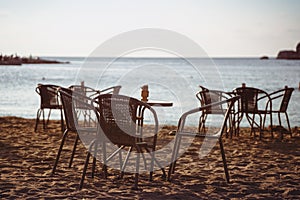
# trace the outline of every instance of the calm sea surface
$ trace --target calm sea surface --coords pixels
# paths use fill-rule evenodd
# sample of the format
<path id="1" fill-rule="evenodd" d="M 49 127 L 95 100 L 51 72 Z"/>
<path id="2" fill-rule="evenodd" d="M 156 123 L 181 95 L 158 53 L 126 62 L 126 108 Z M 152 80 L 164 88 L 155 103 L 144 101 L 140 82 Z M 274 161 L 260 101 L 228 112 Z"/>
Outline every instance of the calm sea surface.
<path id="1" fill-rule="evenodd" d="M 176 125 L 181 114 L 188 109 L 196 107 L 200 104 L 195 97 L 195 94 L 199 89 L 198 85 L 203 85 L 213 89 L 222 89 L 227 91 L 231 91 L 245 82 L 249 86 L 260 88 L 268 92 L 271 92 L 282 88 L 286 85 L 295 88 L 288 110 L 291 122 L 291 126 L 300 126 L 300 93 L 298 89 L 300 78 L 300 61 L 282 60 L 271 59 L 267 60 L 260 60 L 256 58 L 217 58 L 212 61 L 191 59 L 197 66 L 193 66 L 185 60 L 177 58 L 124 58 L 112 61 L 107 58 L 97 58 L 86 60 L 84 58 L 64 57 L 50 58 L 62 61 L 70 61 L 70 64 L 45 64 L 14 66 L 0 66 L 0 116 L 16 116 L 28 118 L 35 118 L 37 110 L 39 106 L 39 96 L 36 94 L 35 89 L 38 83 L 50 84 L 54 84 L 67 87 L 73 84 L 79 84 L 82 80 L 87 85 L 100 89 L 110 86 L 117 85 L 123 85 L 120 93 L 140 98 L 140 87 L 144 84 L 149 84 L 150 98 L 160 100 L 172 101 L 175 106 L 168 108 L 156 108 L 159 112 L 159 116 L 162 123 L 172 124 Z M 59 115 L 54 113 L 53 117 L 57 119 Z"/>

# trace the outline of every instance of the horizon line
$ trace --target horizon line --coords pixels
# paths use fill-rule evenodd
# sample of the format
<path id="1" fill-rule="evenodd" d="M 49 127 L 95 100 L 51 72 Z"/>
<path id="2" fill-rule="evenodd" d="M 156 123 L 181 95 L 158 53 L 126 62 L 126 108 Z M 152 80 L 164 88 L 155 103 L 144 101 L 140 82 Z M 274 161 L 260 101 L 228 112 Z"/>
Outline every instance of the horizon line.
<path id="1" fill-rule="evenodd" d="M 264 56 L 219 56 L 203 57 L 191 56 L 185 57 L 167 56 L 125 56 L 123 57 L 119 57 L 122 58 L 158 58 L 166 58 L 164 59 L 173 58 L 187 58 L 191 59 L 200 58 L 236 58 L 260 58 Z M 55 57 L 60 58 L 58 57 L 64 58 L 68 57 L 75 58 L 111 58 L 116 56 L 77 56 L 79 55 L 71 56 L 63 56 L 47 55 L 43 55 L 41 56 L 32 56 L 35 57 Z M 277 58 L 276 57 L 276 56 L 266 56 L 271 59 Z"/>

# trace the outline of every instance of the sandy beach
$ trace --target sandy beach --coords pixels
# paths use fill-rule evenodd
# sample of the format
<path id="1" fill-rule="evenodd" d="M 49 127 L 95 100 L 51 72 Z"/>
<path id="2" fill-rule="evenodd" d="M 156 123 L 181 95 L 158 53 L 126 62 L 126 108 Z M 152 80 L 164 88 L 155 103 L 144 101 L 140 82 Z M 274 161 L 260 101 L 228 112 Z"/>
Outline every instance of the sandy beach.
<path id="1" fill-rule="evenodd" d="M 202 159 L 199 158 L 197 140 L 189 149 L 184 156 L 179 159 L 176 172 L 172 177 L 171 182 L 161 179 L 161 171 L 156 171 L 152 182 L 148 181 L 148 174 L 144 173 L 140 175 L 139 190 L 132 190 L 134 175 L 126 174 L 123 179 L 118 179 L 119 171 L 109 169 L 109 177 L 104 180 L 100 165 L 97 165 L 96 176 L 93 180 L 88 173 L 83 190 L 78 190 L 78 186 L 86 153 L 85 149 L 81 144 L 74 160 L 74 164 L 72 168 L 67 167 L 69 152 L 63 154 L 55 175 L 50 176 L 60 140 L 62 134 L 60 130 L 59 121 L 51 121 L 48 131 L 40 130 L 35 134 L 34 129 L 35 120 L 13 117 L 0 117 L 0 123 L 0 199 L 7 199 L 97 199 L 189 199 L 248 199 L 259 198 L 282 199 L 299 199 L 300 195 L 300 132 L 294 129 L 293 138 L 288 135 L 281 141 L 278 135 L 273 140 L 268 136 L 261 140 L 250 136 L 249 129 L 243 128 L 240 137 L 224 138 L 224 145 L 231 179 L 231 183 L 227 183 L 224 178 L 223 168 L 218 146 L 215 147 L 209 155 Z M 66 142 L 65 151 L 70 151 L 75 136 L 71 133 Z M 167 127 L 163 131 L 161 140 L 174 137 L 167 133 L 175 127 Z"/>

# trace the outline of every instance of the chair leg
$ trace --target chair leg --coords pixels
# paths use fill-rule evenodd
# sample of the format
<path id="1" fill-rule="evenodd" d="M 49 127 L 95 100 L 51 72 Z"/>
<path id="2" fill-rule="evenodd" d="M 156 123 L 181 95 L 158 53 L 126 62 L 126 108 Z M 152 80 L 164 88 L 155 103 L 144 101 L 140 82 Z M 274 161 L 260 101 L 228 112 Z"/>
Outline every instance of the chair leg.
<path id="1" fill-rule="evenodd" d="M 96 165 L 96 159 L 98 148 L 98 142 L 95 142 L 94 154 L 93 158 L 92 171 L 92 178 L 94 178 L 94 174 Z"/>
<path id="2" fill-rule="evenodd" d="M 230 179 L 227 165 L 225 153 L 222 141 L 222 138 L 219 138 L 219 143 L 222 157 L 224 169 L 225 174 L 227 183 L 231 182 L 230 181 Z"/>
<path id="3" fill-rule="evenodd" d="M 235 112 L 234 118 L 235 124 L 236 122 L 235 135 L 239 136 L 240 128 L 240 122 L 242 121 L 244 114 L 239 112 L 237 112 L 236 114 Z M 237 114 L 237 120 L 235 120 L 236 116 Z"/>
<path id="4" fill-rule="evenodd" d="M 123 162 L 122 159 L 122 153 L 120 150 L 118 154 L 119 154 L 119 156 L 120 170 L 121 172 Z M 121 148 L 121 146 L 118 147 Z"/>
<path id="5" fill-rule="evenodd" d="M 277 113 L 278 117 L 279 127 L 282 128 L 283 128 L 281 120 L 281 117 L 280 112 Z M 281 141 L 282 140 L 284 136 L 283 137 L 284 133 L 283 135 L 283 130 L 278 132 L 280 132 Z"/>
<path id="6" fill-rule="evenodd" d="M 47 129 L 47 125 L 49 124 L 49 121 L 52 109 L 49 109 L 48 115 L 46 123 L 46 127 Z"/>
<path id="7" fill-rule="evenodd" d="M 280 112 L 278 112 L 278 118 L 279 126 L 282 126 L 281 119 Z"/>
<path id="8" fill-rule="evenodd" d="M 76 137 L 73 148 L 70 160 L 69 164 L 69 168 L 71 168 L 74 157 L 76 150 L 77 145 L 78 143 L 79 137 L 78 133 L 76 133 Z"/>
<path id="9" fill-rule="evenodd" d="M 260 122 L 259 126 L 260 134 L 260 139 L 262 139 L 262 135 L 264 130 L 264 126 L 262 117 L 259 113 Z M 273 133 L 272 136 L 273 138 Z"/>
<path id="10" fill-rule="evenodd" d="M 287 121 L 288 128 L 290 135 L 290 137 L 292 137 L 292 133 L 290 125 L 289 118 L 287 112 L 285 112 L 285 116 Z"/>
<path id="11" fill-rule="evenodd" d="M 233 126 L 234 120 L 232 114 L 229 115 L 228 126 L 229 130 L 226 130 L 226 136 L 227 138 L 229 133 L 230 135 L 230 139 L 232 139 L 233 135 Z"/>
<path id="12" fill-rule="evenodd" d="M 121 173 L 120 178 L 123 178 L 124 174 L 124 171 L 126 167 L 127 163 L 133 149 L 133 147 L 130 147 L 129 151 L 126 156 L 121 169 Z"/>
<path id="13" fill-rule="evenodd" d="M 200 133 L 202 121 L 202 114 L 199 118 L 198 131 Z"/>
<path id="14" fill-rule="evenodd" d="M 163 176 L 162 176 L 165 180 L 166 176 L 166 173 L 164 168 L 163 168 L 155 157 L 155 153 L 153 152 L 152 154 L 148 148 L 145 148 L 146 150 L 150 155 L 152 159 L 151 160 L 150 176 L 150 181 L 152 181 L 152 177 L 154 165 L 154 162 L 157 164 L 162 171 L 163 172 Z"/>
<path id="15" fill-rule="evenodd" d="M 264 129 L 265 128 L 266 116 L 268 114 L 265 114 L 263 118 L 263 124 L 262 122 L 263 128 Z"/>
<path id="16" fill-rule="evenodd" d="M 52 171 L 52 173 L 50 174 L 54 175 L 56 169 L 60 156 L 65 140 L 68 132 L 68 129 L 66 129 L 63 135 L 62 139 L 57 155 Z"/>
<path id="17" fill-rule="evenodd" d="M 141 154 L 144 162 L 144 167 L 146 171 L 147 168 L 147 164 L 146 159 L 144 154 L 143 153 Z"/>
<path id="18" fill-rule="evenodd" d="M 254 136 L 255 137 L 256 137 L 255 133 L 255 129 L 254 125 L 255 126 L 259 129 L 260 135 L 260 139 L 262 136 L 263 127 L 262 125 L 263 121 L 262 123 L 262 118 L 261 114 L 257 114 L 259 115 L 259 123 L 256 122 L 255 119 L 256 114 L 253 113 L 252 117 L 250 116 L 248 115 L 250 114 L 246 114 L 247 119 L 251 127 L 251 130 L 250 134 L 252 135 L 253 132 Z"/>
<path id="19" fill-rule="evenodd" d="M 174 175 L 175 172 L 176 164 L 179 152 L 180 148 L 181 141 L 182 137 L 183 136 L 179 135 L 178 140 L 178 144 L 176 145 L 177 147 L 175 154 L 174 160 L 175 158 L 174 167 L 172 172 Z"/>
<path id="20" fill-rule="evenodd" d="M 257 124 L 255 121 L 252 123 L 256 124 L 256 127 L 257 125 L 259 132 L 259 136 L 261 140 L 262 138 L 264 129 L 263 124 L 263 120 L 261 114 L 258 114 L 259 120 L 259 121 Z"/>
<path id="21" fill-rule="evenodd" d="M 150 151 L 146 146 L 145 148 L 146 152 L 151 156 L 150 171 L 150 175 L 149 173 L 150 177 L 149 175 L 149 180 L 152 181 L 153 174 L 154 166 L 155 152 L 154 151 L 150 152 Z M 142 155 L 144 156 L 143 153 Z"/>
<path id="22" fill-rule="evenodd" d="M 202 113 L 199 119 L 199 120 L 198 132 L 201 133 L 203 131 L 204 134 L 206 131 L 205 123 L 207 118 L 207 114 Z"/>
<path id="23" fill-rule="evenodd" d="M 43 119 L 43 130 L 47 129 L 46 128 L 45 115 L 45 111 L 46 110 L 42 109 Z"/>
<path id="24" fill-rule="evenodd" d="M 105 178 L 107 178 L 107 167 L 106 163 L 107 163 L 114 157 L 118 154 L 119 154 L 120 167 L 120 171 L 123 171 L 121 170 L 122 168 L 122 157 L 121 150 L 126 146 L 119 146 L 119 148 L 115 151 L 107 158 L 106 155 L 106 142 L 102 142 L 103 156 L 103 160 L 104 164 L 103 165 L 103 170 L 105 174 Z M 94 159 L 93 161 L 95 164 L 96 160 L 96 156 L 94 156 Z M 94 163 L 93 165 L 95 165 Z"/>
<path id="25" fill-rule="evenodd" d="M 37 129 L 39 121 L 41 114 L 41 109 L 38 109 L 37 114 L 37 116 L 35 126 L 34 132 L 37 132 Z"/>
<path id="26" fill-rule="evenodd" d="M 268 113 L 270 114 L 270 130 L 272 138 L 274 138 L 273 129 L 272 113 L 272 112 Z M 267 113 L 264 115 L 263 124 L 263 130 L 265 127 L 265 125 Z M 279 123 L 281 123 L 280 120 L 279 118 Z"/>
<path id="27" fill-rule="evenodd" d="M 238 136 L 237 133 L 236 128 L 236 124 L 237 120 L 236 122 L 236 116 L 235 115 L 237 114 L 233 113 L 232 114 L 232 134 L 236 135 L 234 136 Z"/>
<path id="28" fill-rule="evenodd" d="M 63 132 L 65 128 L 64 125 L 63 113 L 62 109 L 60 109 L 61 119 L 61 131 Z"/>
<path id="29" fill-rule="evenodd" d="M 171 158 L 171 162 L 168 173 L 168 178 L 167 178 L 169 182 L 171 179 L 171 173 L 172 175 L 175 171 L 176 160 L 178 153 L 179 150 L 181 137 L 179 132 L 178 131 L 175 139 L 175 141 L 174 146 Z"/>
<path id="30" fill-rule="evenodd" d="M 138 189 L 138 185 L 139 171 L 140 155 L 140 153 L 142 153 L 140 148 L 137 144 L 136 148 L 137 152 L 136 166 L 135 179 L 133 189 L 137 190 Z"/>
<path id="31" fill-rule="evenodd" d="M 107 154 L 106 150 L 106 146 L 105 142 L 101 143 L 103 144 L 103 148 L 102 146 L 103 152 L 103 164 L 104 178 L 106 179 L 108 175 L 107 168 L 107 163 L 106 152 Z"/>
<path id="32" fill-rule="evenodd" d="M 89 148 L 86 158 L 84 166 L 82 175 L 79 186 L 79 190 L 81 190 L 83 186 L 84 181 L 86 174 L 87 169 L 89 161 L 89 160 L 91 153 L 90 153 L 93 146 L 94 144 L 95 146 L 95 140 L 90 144 Z"/>
<path id="33" fill-rule="evenodd" d="M 272 138 L 274 138 L 273 129 L 273 121 L 272 112 L 270 112 L 270 122 L 271 132 Z"/>
<path id="34" fill-rule="evenodd" d="M 82 176 L 80 182 L 79 186 L 79 190 L 81 190 L 83 186 L 86 173 L 89 160 L 90 156 L 90 152 L 88 152 L 87 155 L 85 163 L 83 170 Z"/>
<path id="35" fill-rule="evenodd" d="M 250 125 L 251 129 L 250 135 L 252 136 L 252 132 L 255 138 L 256 135 L 255 134 L 254 126 L 255 118 L 255 114 L 253 114 L 252 118 L 248 115 L 250 114 L 246 114 L 246 117 Z"/>

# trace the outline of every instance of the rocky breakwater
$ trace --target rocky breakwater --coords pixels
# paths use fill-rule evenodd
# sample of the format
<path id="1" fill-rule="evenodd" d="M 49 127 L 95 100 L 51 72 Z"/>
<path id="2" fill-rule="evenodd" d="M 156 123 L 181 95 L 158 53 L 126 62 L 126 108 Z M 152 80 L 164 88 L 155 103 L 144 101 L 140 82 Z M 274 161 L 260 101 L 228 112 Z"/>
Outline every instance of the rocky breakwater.
<path id="1" fill-rule="evenodd" d="M 300 43 L 298 43 L 298 45 L 296 47 L 296 51 L 292 50 L 284 50 L 279 52 L 277 56 L 277 59 L 300 59 Z"/>

